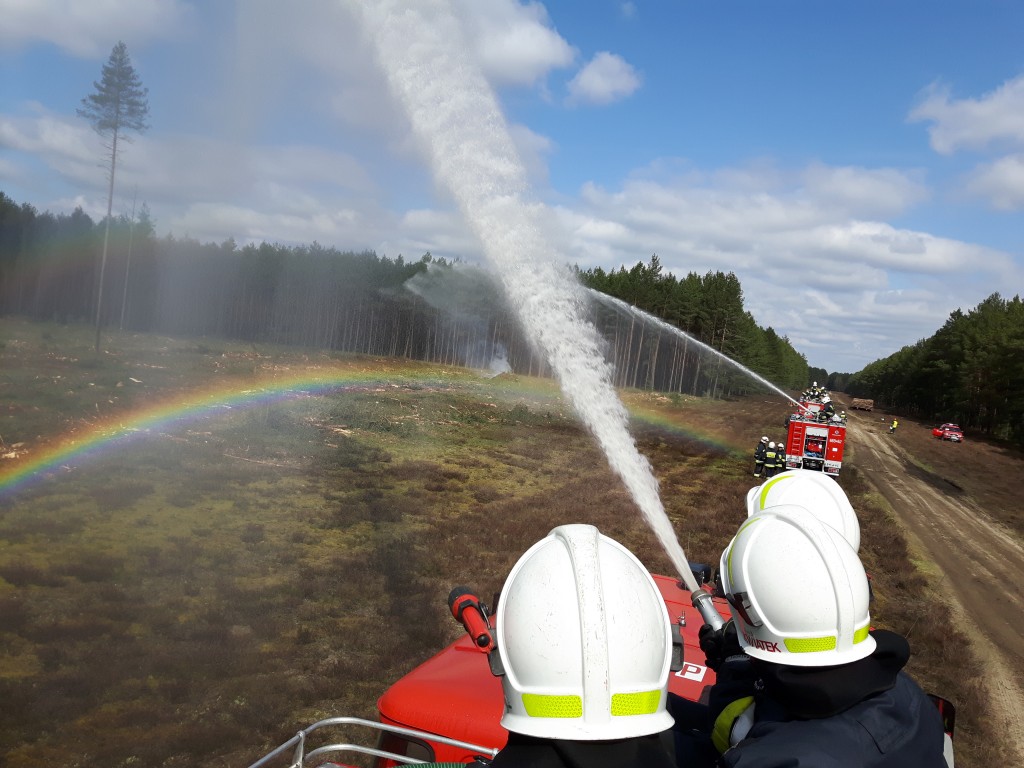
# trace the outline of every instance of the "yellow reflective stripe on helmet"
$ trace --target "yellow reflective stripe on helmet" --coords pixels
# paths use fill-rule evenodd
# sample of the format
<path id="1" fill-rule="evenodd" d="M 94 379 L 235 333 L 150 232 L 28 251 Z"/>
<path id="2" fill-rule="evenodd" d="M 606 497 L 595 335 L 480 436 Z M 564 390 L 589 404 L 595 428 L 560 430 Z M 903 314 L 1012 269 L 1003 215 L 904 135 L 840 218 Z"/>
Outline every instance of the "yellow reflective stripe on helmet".
<path id="1" fill-rule="evenodd" d="M 612 694 L 611 703 L 611 716 L 624 716 L 654 714 L 658 709 L 661 698 L 661 689 L 641 692 Z"/>
<path id="2" fill-rule="evenodd" d="M 527 715 L 539 718 L 575 718 L 582 717 L 582 698 L 576 695 L 547 695 L 523 693 L 522 699 Z M 613 694 L 611 702 L 611 715 L 616 716 L 628 716 L 652 714 L 658 711 L 661 699 L 661 689 L 640 692 Z"/>
<path id="3" fill-rule="evenodd" d="M 746 528 L 760 520 L 756 517 L 751 517 L 741 526 L 729 547 L 727 559 L 727 565 L 730 584 L 734 583 L 732 568 L 732 559 L 733 545 Z"/>
<path id="4" fill-rule="evenodd" d="M 577 695 L 548 695 L 524 693 L 522 699 L 525 711 L 530 717 L 545 718 L 577 718 L 582 717 L 582 698 Z"/>
<path id="5" fill-rule="evenodd" d="M 783 641 L 788 651 L 795 653 L 802 653 L 835 650 L 837 643 L 837 636 L 825 636 L 814 638 L 788 638 Z M 854 644 L 862 642 L 869 636 L 870 627 L 866 626 L 854 632 L 853 640 Z"/>
<path id="6" fill-rule="evenodd" d="M 837 636 L 824 636 L 813 638 L 787 638 L 783 640 L 787 650 L 793 653 L 804 653 L 834 650 L 837 644 Z"/>
<path id="7" fill-rule="evenodd" d="M 719 753 L 724 754 L 730 747 L 730 735 L 735 722 L 750 705 L 755 701 L 751 695 L 732 702 L 724 708 L 715 721 L 711 735 L 713 744 Z"/>
<path id="8" fill-rule="evenodd" d="M 763 484 L 759 496 L 759 501 L 758 510 L 763 511 L 765 507 L 765 500 L 770 489 L 777 483 L 790 478 L 792 476 L 784 475 L 780 475 L 775 477 Z"/>

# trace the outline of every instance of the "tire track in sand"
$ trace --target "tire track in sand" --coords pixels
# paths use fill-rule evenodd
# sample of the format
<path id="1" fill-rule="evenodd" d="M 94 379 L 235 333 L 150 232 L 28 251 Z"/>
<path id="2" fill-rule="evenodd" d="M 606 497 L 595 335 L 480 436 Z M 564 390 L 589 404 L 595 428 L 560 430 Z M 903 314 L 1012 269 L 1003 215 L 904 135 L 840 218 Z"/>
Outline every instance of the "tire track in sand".
<path id="1" fill-rule="evenodd" d="M 880 427 L 854 419 L 848 433 L 864 477 L 888 502 L 917 547 L 940 569 L 954 619 L 977 630 L 967 633 L 973 648 L 990 672 L 983 683 L 989 691 L 994 712 L 1020 757 L 1024 759 L 1024 639 L 1021 618 L 1024 614 L 1024 546 L 1017 536 L 996 522 L 974 504 L 943 490 L 941 480 L 935 485 L 926 481 L 888 433 L 879 434 Z"/>

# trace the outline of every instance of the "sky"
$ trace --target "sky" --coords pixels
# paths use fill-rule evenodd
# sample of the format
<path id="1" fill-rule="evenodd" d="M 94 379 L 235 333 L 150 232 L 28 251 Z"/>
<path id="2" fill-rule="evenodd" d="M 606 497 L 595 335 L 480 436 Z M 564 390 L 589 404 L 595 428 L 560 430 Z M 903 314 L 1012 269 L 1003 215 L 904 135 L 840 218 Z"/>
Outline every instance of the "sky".
<path id="1" fill-rule="evenodd" d="M 755 322 L 785 335 L 812 366 L 850 373 L 936 332 L 955 309 L 968 310 L 996 291 L 1008 298 L 1024 292 L 1024 7 L 1018 0 L 862 0 L 854 4 L 807 0 L 449 0 L 463 27 L 459 38 L 494 89 L 531 184 L 529 196 L 550 208 L 554 246 L 567 264 L 613 270 L 657 258 L 673 274 L 735 272 Z M 477 264 L 483 251 L 449 195 L 436 181 L 350 4 L 359 0 L 103 0 L 0 0 L 0 191 L 43 212 L 68 213 L 79 206 L 97 221 L 105 215 L 107 194 L 103 141 L 77 113 L 117 41 L 125 42 L 135 70 L 149 91 L 149 129 L 122 148 L 116 177 L 115 216 L 146 204 L 159 233 L 211 242 L 312 244 L 417 260 L 425 253 Z"/>

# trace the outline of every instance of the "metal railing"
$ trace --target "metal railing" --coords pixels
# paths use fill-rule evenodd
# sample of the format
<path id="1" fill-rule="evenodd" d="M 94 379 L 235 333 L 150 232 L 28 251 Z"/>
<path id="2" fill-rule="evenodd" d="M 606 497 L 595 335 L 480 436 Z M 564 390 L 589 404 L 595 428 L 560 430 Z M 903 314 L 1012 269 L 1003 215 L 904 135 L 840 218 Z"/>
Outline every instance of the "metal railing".
<path id="1" fill-rule="evenodd" d="M 499 750 L 426 732 L 353 717 L 335 717 L 319 721 L 301 730 L 294 736 L 249 766 L 249 768 L 264 768 L 273 764 L 290 750 L 294 750 L 287 768 L 306 768 L 312 759 L 327 755 L 347 752 L 374 756 L 406 764 L 421 764 L 429 761 L 360 744 L 346 743 L 326 744 L 307 751 L 307 737 L 314 732 L 327 727 L 347 725 L 363 726 L 380 733 L 389 733 L 431 743 L 445 744 L 466 749 L 475 753 L 493 757 Z"/>

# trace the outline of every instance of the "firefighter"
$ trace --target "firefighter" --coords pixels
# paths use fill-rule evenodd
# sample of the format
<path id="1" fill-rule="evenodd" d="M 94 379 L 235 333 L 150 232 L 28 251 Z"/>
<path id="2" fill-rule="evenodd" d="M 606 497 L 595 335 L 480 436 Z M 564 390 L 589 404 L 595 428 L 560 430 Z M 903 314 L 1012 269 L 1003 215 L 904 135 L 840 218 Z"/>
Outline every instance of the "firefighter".
<path id="1" fill-rule="evenodd" d="M 614 768 L 673 768 L 674 763 L 658 736 L 674 724 L 665 706 L 672 653 L 672 636 L 666 607 L 657 585 L 644 566 L 626 548 L 589 525 L 558 526 L 523 555 L 507 577 L 496 611 L 497 652 L 501 661 L 505 708 L 500 724 L 509 731 L 508 742 L 491 763 L 492 768 L 594 766 Z"/>
<path id="2" fill-rule="evenodd" d="M 778 469 L 777 465 L 778 453 L 775 442 L 769 441 L 765 454 L 764 467 L 765 477 L 770 478 L 776 473 Z"/>
<path id="3" fill-rule="evenodd" d="M 822 402 L 824 403 L 822 411 L 825 413 L 828 419 L 831 419 L 835 412 L 835 408 L 830 398 L 826 396 Z"/>
<path id="4" fill-rule="evenodd" d="M 765 455 L 769 441 L 768 436 L 762 436 L 755 449 L 754 456 L 754 470 L 753 477 L 760 478 L 764 469 Z"/>
<path id="5" fill-rule="evenodd" d="M 777 455 L 776 460 L 776 474 L 786 471 L 786 460 L 787 456 L 785 448 L 785 441 L 781 441 L 776 444 Z"/>
<path id="6" fill-rule="evenodd" d="M 744 524 L 721 557 L 722 587 L 733 610 L 733 619 L 717 632 L 705 624 L 699 636 L 709 666 L 718 672 L 709 700 L 710 741 L 718 754 L 716 765 L 761 768 L 784 766 L 857 766 L 863 768 L 941 767 L 953 758 L 937 707 L 902 669 L 909 659 L 909 645 L 903 636 L 883 630 L 870 630 L 868 581 L 856 552 L 843 535 L 798 505 L 782 505 L 763 510 Z M 802 585 L 795 596 L 793 584 Z"/>
<path id="7" fill-rule="evenodd" d="M 898 426 L 898 422 L 899 421 L 894 418 L 890 426 L 889 430 L 890 434 L 896 433 L 895 432 Z"/>

